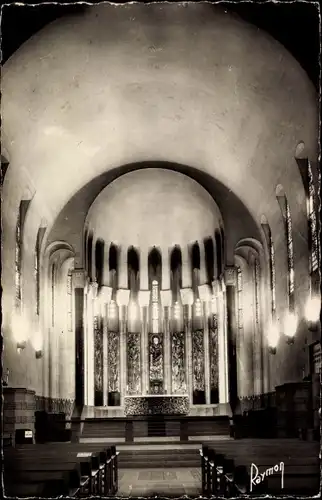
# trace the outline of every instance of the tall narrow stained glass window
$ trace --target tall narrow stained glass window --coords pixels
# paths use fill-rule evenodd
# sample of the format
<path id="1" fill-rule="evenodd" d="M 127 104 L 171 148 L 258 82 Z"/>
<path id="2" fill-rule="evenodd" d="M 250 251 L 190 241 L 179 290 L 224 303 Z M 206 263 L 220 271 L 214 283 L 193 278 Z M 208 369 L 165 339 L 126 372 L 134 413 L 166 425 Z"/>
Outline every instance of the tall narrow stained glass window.
<path id="1" fill-rule="evenodd" d="M 243 330 L 243 296 L 242 298 L 243 291 L 243 287 L 242 272 L 240 267 L 238 267 L 237 270 L 237 291 L 238 311 L 238 326 L 239 330 Z"/>
<path id="2" fill-rule="evenodd" d="M 275 317 L 276 313 L 276 280 L 275 259 L 275 250 L 271 234 L 270 232 L 269 238 L 269 242 L 270 262 L 270 275 L 271 297 L 271 302 L 272 314 L 273 318 Z"/>
<path id="3" fill-rule="evenodd" d="M 51 273 L 51 277 L 52 295 L 52 326 L 54 326 L 55 322 L 55 264 L 52 265 Z"/>
<path id="4" fill-rule="evenodd" d="M 261 324 L 260 323 L 260 266 L 258 258 L 256 258 L 254 262 L 254 271 L 255 291 L 255 320 L 257 325 Z"/>
<path id="5" fill-rule="evenodd" d="M 68 331 L 72 331 L 72 273 L 73 272 L 69 271 L 67 277 L 67 298 L 68 302 L 67 307 L 67 319 Z"/>
<path id="6" fill-rule="evenodd" d="M 158 283 L 155 279 L 152 283 L 152 333 L 158 333 L 159 327 L 159 294 Z"/>
<path id="7" fill-rule="evenodd" d="M 35 248 L 34 265 L 35 287 L 35 309 L 36 315 L 39 315 L 40 309 L 40 230 L 38 230 Z"/>
<path id="8" fill-rule="evenodd" d="M 310 254 L 310 269 L 311 273 L 317 271 L 319 267 L 319 241 L 317 226 L 317 221 L 315 207 L 315 190 L 313 177 L 311 165 L 309 161 L 308 164 L 308 181 L 309 193 L 307 205 L 308 216 L 309 232 Z"/>
<path id="9" fill-rule="evenodd" d="M 21 247 L 22 243 L 21 234 L 21 217 L 20 213 L 21 211 L 19 207 L 18 217 L 16 225 L 15 240 L 15 291 L 16 307 L 20 307 L 21 301 L 21 257 L 22 251 Z"/>
<path id="10" fill-rule="evenodd" d="M 289 204 L 285 196 L 286 216 L 286 229 L 287 249 L 288 271 L 288 285 L 289 303 L 289 307 L 291 311 L 294 306 L 294 260 L 293 245 L 292 226 L 292 222 Z"/>

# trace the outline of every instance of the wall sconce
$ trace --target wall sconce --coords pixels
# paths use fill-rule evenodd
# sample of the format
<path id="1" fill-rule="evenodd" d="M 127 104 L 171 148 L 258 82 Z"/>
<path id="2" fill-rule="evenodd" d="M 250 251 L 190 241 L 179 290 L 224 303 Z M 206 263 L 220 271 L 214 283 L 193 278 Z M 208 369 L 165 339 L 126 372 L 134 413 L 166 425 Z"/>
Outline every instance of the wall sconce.
<path id="1" fill-rule="evenodd" d="M 268 342 L 269 350 L 270 354 L 275 355 L 277 350 L 277 346 L 279 341 L 279 332 L 277 324 L 274 321 L 270 326 L 268 333 Z"/>
<path id="2" fill-rule="evenodd" d="M 16 343 L 17 347 L 17 351 L 19 355 L 25 348 L 26 346 L 26 341 L 20 341 Z"/>
<path id="3" fill-rule="evenodd" d="M 43 357 L 43 351 L 41 350 L 37 350 L 36 349 L 35 354 L 36 359 L 39 359 Z"/>
<path id="4" fill-rule="evenodd" d="M 319 298 L 317 297 L 309 297 L 306 304 L 305 309 L 305 316 L 307 320 L 309 330 L 314 331 L 318 330 L 317 329 L 317 324 L 320 318 L 321 302 Z"/>
<path id="5" fill-rule="evenodd" d="M 291 312 L 287 312 L 285 316 L 284 323 L 284 335 L 285 333 L 287 343 L 290 345 L 294 344 L 295 335 L 297 330 L 298 322 L 298 320 L 295 314 Z"/>

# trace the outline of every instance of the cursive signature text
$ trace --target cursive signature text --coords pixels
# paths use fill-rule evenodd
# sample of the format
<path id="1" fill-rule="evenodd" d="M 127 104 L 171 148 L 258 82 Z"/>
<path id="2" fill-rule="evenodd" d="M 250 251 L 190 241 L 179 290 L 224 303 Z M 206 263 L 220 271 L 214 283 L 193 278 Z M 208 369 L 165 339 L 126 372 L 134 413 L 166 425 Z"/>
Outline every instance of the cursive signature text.
<path id="1" fill-rule="evenodd" d="M 285 488 L 284 487 L 284 462 L 280 462 L 280 463 L 273 466 L 267 469 L 262 473 L 260 473 L 258 468 L 255 464 L 251 463 L 250 478 L 250 492 L 252 492 L 253 486 L 260 484 L 267 477 L 275 473 L 281 472 L 281 489 Z"/>

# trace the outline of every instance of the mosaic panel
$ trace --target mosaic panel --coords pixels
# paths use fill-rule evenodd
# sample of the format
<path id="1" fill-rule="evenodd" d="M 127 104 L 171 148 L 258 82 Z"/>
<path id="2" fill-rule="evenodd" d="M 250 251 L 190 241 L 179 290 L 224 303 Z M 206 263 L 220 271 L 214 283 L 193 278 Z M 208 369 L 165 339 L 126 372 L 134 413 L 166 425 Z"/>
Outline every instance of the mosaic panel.
<path id="1" fill-rule="evenodd" d="M 185 367 L 185 335 L 183 331 L 178 333 L 172 333 L 171 346 L 171 362 L 172 384 L 172 394 L 182 394 L 186 392 Z"/>
<path id="2" fill-rule="evenodd" d="M 164 376 L 163 359 L 164 358 L 163 351 L 163 334 L 149 334 L 149 373 L 150 389 L 150 393 L 155 394 L 163 394 L 163 380 Z"/>
<path id="3" fill-rule="evenodd" d="M 108 392 L 120 392 L 120 379 L 119 375 L 120 369 L 120 339 L 119 332 L 115 332 L 109 331 L 108 334 Z"/>
<path id="4" fill-rule="evenodd" d="M 94 387 L 95 393 L 103 393 L 103 334 L 99 319 L 97 316 L 94 316 Z"/>
<path id="5" fill-rule="evenodd" d="M 125 397 L 125 403 L 124 410 L 125 416 L 152 415 L 187 415 L 189 412 L 189 396 L 161 396 L 154 396 L 130 397 L 132 396 Z"/>
<path id="6" fill-rule="evenodd" d="M 193 390 L 204 391 L 205 389 L 205 377 L 204 354 L 204 333 L 201 329 L 192 333 L 192 355 L 193 377 Z"/>
<path id="7" fill-rule="evenodd" d="M 141 333 L 136 333 L 128 332 L 127 335 L 127 394 L 141 394 L 141 354 L 140 350 L 141 338 Z"/>
<path id="8" fill-rule="evenodd" d="M 209 334 L 209 349 L 210 371 L 210 390 L 214 390 L 218 389 L 219 385 L 218 360 L 218 334 L 217 323 L 218 322 L 214 321 L 214 327 L 210 329 Z"/>

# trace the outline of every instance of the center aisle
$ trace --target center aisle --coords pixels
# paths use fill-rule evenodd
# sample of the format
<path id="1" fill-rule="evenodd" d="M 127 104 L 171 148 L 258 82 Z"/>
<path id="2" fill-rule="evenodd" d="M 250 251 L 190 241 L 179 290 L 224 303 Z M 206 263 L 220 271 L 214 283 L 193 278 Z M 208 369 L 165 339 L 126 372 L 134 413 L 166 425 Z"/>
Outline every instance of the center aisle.
<path id="1" fill-rule="evenodd" d="M 175 497 L 183 495 L 198 496 L 201 494 L 201 475 L 200 468 L 188 468 L 167 469 L 154 468 L 148 469 L 121 469 L 119 472 L 119 485 L 118 496 L 125 497 L 150 496 L 159 495 L 157 496 Z"/>

